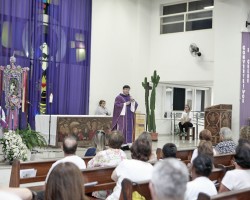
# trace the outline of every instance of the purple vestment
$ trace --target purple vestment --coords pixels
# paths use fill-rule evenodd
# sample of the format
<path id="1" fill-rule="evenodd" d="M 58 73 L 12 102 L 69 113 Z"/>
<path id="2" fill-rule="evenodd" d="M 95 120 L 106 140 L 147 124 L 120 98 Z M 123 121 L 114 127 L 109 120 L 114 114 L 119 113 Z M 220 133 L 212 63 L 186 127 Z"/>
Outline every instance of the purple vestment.
<path id="1" fill-rule="evenodd" d="M 122 132 L 124 136 L 124 143 L 132 143 L 132 137 L 134 122 L 134 112 L 131 111 L 131 104 L 127 105 L 125 115 L 121 115 L 121 114 L 124 104 L 125 103 L 129 101 L 130 101 L 130 95 L 119 94 L 116 98 L 115 100 L 114 107 L 112 125 L 112 130 L 118 130 Z M 137 102 L 135 102 L 135 111 L 138 105 Z"/>

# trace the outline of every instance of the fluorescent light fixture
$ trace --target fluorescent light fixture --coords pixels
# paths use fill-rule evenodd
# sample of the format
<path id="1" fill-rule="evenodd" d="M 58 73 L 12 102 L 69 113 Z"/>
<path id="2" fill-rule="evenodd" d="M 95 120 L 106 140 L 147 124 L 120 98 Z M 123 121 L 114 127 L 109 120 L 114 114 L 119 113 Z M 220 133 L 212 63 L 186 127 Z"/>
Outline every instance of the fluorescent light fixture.
<path id="1" fill-rule="evenodd" d="M 213 9 L 215 7 L 213 6 L 208 6 L 204 7 L 204 9 Z"/>

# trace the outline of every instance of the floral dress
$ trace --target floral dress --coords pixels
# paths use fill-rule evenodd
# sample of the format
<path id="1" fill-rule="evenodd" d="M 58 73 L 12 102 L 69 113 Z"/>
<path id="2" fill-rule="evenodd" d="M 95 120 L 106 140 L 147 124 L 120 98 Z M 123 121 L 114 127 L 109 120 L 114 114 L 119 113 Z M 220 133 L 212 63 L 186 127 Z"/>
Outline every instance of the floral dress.
<path id="1" fill-rule="evenodd" d="M 220 154 L 223 154 L 234 153 L 236 148 L 236 145 L 233 140 L 226 140 L 224 141 L 223 141 L 219 143 L 215 146 L 215 150 Z"/>
<path id="2" fill-rule="evenodd" d="M 95 157 L 88 162 L 87 167 L 87 168 L 102 167 L 113 166 L 117 166 L 122 160 L 127 159 L 126 154 L 121 149 L 117 149 L 109 148 L 109 149 L 98 152 Z M 93 196 L 100 199 L 106 199 L 108 195 L 109 195 L 113 192 L 111 191 L 96 191 L 98 192 L 93 192 L 92 195 Z"/>

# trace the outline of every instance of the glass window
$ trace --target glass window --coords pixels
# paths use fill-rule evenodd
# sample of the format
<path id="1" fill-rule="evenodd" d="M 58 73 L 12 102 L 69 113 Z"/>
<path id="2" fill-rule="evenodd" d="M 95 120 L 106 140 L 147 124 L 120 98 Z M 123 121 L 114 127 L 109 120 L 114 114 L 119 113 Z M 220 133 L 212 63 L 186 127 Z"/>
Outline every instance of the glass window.
<path id="1" fill-rule="evenodd" d="M 161 32 L 162 34 L 167 33 L 183 32 L 184 30 L 184 23 L 173 23 L 175 24 L 171 24 L 163 25 L 162 28 L 162 32 Z"/>
<path id="2" fill-rule="evenodd" d="M 214 0 L 203 0 L 201 1 L 197 1 L 189 2 L 189 6 L 188 11 L 202 10 L 206 8 L 204 7 L 209 7 L 214 5 Z"/>
<path id="3" fill-rule="evenodd" d="M 199 30 L 204 29 L 208 29 L 212 28 L 212 19 L 207 19 L 205 20 L 200 20 L 192 21 L 188 21 L 186 24 L 186 31 Z"/>
<path id="4" fill-rule="evenodd" d="M 181 3 L 183 4 L 178 4 L 166 6 L 163 6 L 163 15 L 167 15 L 179 13 L 186 12 L 187 7 L 187 3 Z"/>
<path id="5" fill-rule="evenodd" d="M 161 8 L 162 14 L 160 17 L 160 26 L 161 34 L 179 32 L 206 29 L 211 29 L 212 27 L 213 10 L 214 0 L 200 0 L 190 1 L 186 0 L 188 1 L 185 3 L 181 3 L 173 5 L 162 5 Z"/>
<path id="6" fill-rule="evenodd" d="M 180 21 L 184 21 L 184 14 L 180 15 L 167 17 L 163 17 L 162 19 L 162 23 L 171 23 Z"/>

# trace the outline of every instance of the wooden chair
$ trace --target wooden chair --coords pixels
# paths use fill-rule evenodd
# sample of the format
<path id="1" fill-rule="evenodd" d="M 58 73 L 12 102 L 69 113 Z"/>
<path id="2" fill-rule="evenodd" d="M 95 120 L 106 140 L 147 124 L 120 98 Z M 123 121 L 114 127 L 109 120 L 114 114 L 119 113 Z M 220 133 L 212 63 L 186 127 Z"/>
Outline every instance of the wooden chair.
<path id="1" fill-rule="evenodd" d="M 130 180 L 125 178 L 122 182 L 122 188 L 119 200 L 132 200 L 132 195 L 134 191 L 137 191 L 140 195 L 144 196 L 146 200 L 152 200 L 149 188 L 149 182 L 143 182 L 137 183 L 133 182 Z"/>
<path id="2" fill-rule="evenodd" d="M 226 192 L 215 195 L 210 197 L 209 195 L 202 193 L 201 192 L 198 196 L 198 200 L 249 200 L 250 198 L 250 188 L 246 188 L 248 189 L 243 189 L 239 190 Z"/>
<path id="3" fill-rule="evenodd" d="M 195 127 L 189 127 L 188 129 L 187 136 L 185 136 L 185 140 L 189 140 L 190 138 L 190 131 L 191 133 L 192 140 L 196 139 L 195 138 Z"/>

